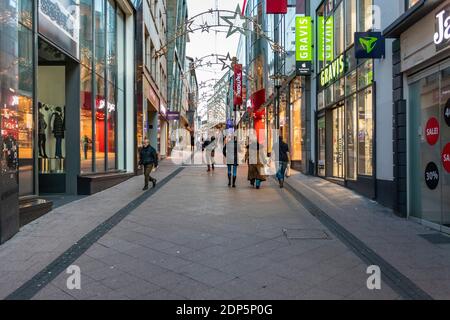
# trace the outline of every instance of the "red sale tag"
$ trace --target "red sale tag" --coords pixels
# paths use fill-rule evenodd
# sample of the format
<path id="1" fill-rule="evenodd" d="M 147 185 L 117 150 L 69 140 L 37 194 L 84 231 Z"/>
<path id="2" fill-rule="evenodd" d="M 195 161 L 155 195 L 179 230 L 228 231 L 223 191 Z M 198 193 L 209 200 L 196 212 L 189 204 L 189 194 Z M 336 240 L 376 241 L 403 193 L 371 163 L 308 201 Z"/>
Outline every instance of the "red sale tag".
<path id="1" fill-rule="evenodd" d="M 450 173 L 450 143 L 447 143 L 442 152 L 442 161 L 444 169 L 449 173 Z"/>
<path id="2" fill-rule="evenodd" d="M 428 121 L 426 125 L 425 132 L 427 142 L 431 145 L 435 145 L 438 141 L 439 137 L 439 124 L 438 120 L 434 117 L 433 117 L 428 120 Z"/>

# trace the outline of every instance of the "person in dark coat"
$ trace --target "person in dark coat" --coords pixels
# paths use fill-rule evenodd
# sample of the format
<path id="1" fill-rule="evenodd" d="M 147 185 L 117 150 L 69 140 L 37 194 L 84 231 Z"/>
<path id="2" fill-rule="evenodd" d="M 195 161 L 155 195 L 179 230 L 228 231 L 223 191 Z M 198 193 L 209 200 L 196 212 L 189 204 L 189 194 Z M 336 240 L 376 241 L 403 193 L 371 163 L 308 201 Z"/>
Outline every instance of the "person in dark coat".
<path id="1" fill-rule="evenodd" d="M 214 171 L 215 169 L 215 159 L 214 161 L 215 153 L 215 149 L 217 145 L 216 140 L 214 136 L 212 136 L 210 140 L 206 140 L 203 147 L 206 152 L 207 172 Z"/>
<path id="2" fill-rule="evenodd" d="M 144 169 L 145 184 L 143 189 L 144 191 L 148 189 L 148 184 L 151 180 L 154 188 L 155 188 L 157 180 L 151 177 L 150 175 L 153 169 L 154 168 L 158 167 L 158 156 L 156 151 L 150 144 L 148 138 L 144 138 L 142 150 L 141 148 L 140 153 L 139 170 L 143 165 Z"/>
<path id="3" fill-rule="evenodd" d="M 236 186 L 237 173 L 238 161 L 238 148 L 237 137 L 231 137 L 224 141 L 223 151 L 223 155 L 226 160 L 228 172 L 228 186 L 231 187 L 231 179 L 232 181 L 232 187 L 235 188 Z"/>
<path id="4" fill-rule="evenodd" d="M 278 162 L 278 169 L 276 174 L 277 180 L 278 178 L 280 188 L 284 188 L 284 181 L 286 173 L 287 168 L 290 162 L 290 159 L 289 146 L 284 142 L 282 137 L 280 135 L 278 143 L 274 145 L 274 150 L 279 153 L 278 154 Z"/>
<path id="5" fill-rule="evenodd" d="M 260 189 L 261 183 L 266 180 L 266 176 L 262 172 L 264 169 L 264 160 L 261 154 L 261 147 L 256 138 L 254 140 L 249 142 L 246 153 L 245 157 L 245 161 L 248 162 L 248 179 L 252 186 L 256 186 L 257 189 Z"/>

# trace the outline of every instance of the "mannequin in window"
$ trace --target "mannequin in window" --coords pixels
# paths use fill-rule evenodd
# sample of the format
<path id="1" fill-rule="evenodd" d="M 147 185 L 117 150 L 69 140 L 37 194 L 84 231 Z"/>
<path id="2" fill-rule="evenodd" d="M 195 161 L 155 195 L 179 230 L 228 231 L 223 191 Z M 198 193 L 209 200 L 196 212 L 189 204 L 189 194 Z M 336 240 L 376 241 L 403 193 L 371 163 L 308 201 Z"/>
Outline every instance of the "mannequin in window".
<path id="1" fill-rule="evenodd" d="M 56 158 L 62 159 L 63 158 L 62 153 L 62 139 L 64 139 L 64 130 L 65 132 L 64 125 L 63 116 L 61 107 L 56 107 L 54 113 L 53 113 L 51 118 L 52 128 L 52 132 L 56 140 L 55 157 Z"/>
<path id="2" fill-rule="evenodd" d="M 43 107 L 40 101 L 38 104 L 38 141 L 39 153 L 39 157 L 44 158 L 48 158 L 47 154 L 46 153 L 46 134 L 47 124 L 45 120 L 42 108 L 44 108 Z"/>

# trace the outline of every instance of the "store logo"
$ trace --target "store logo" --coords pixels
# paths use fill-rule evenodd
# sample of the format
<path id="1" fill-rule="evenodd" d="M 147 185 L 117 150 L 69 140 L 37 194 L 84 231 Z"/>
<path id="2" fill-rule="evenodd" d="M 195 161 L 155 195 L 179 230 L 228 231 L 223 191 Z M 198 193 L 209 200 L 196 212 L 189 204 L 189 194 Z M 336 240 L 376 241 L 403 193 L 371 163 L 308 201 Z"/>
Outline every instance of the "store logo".
<path id="1" fill-rule="evenodd" d="M 380 32 L 355 32 L 355 55 L 356 59 L 382 59 L 385 55 L 385 40 Z"/>
<path id="2" fill-rule="evenodd" d="M 367 54 L 370 54 L 374 49 L 378 40 L 378 38 L 372 37 L 362 37 L 359 39 L 360 43 L 366 51 Z"/>
<path id="3" fill-rule="evenodd" d="M 337 79 L 344 74 L 345 70 L 344 55 L 341 55 L 340 57 L 328 65 L 321 71 L 320 76 L 320 83 L 322 87 L 327 85 L 327 84 L 332 82 Z"/>
<path id="4" fill-rule="evenodd" d="M 437 47 L 438 51 L 439 50 L 443 48 L 446 47 L 450 39 L 450 20 L 449 9 L 444 9 L 436 15 L 436 32 L 434 35 L 434 42 Z"/>

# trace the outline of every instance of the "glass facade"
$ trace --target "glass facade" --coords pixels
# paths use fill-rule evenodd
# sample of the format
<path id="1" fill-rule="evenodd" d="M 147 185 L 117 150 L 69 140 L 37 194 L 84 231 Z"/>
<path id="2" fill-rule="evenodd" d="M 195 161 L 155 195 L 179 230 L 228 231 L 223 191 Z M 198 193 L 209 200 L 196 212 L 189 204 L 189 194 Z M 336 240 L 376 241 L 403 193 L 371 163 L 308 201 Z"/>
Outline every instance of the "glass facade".
<path id="1" fill-rule="evenodd" d="M 318 40 L 323 39 L 324 46 L 319 45 L 316 49 L 316 55 L 319 59 L 318 88 L 317 96 L 318 106 L 318 121 L 317 125 L 318 145 L 318 175 L 327 176 L 352 181 L 364 176 L 373 177 L 373 144 L 374 124 L 373 63 L 372 59 L 360 60 L 355 59 L 354 52 L 353 35 L 356 30 L 365 31 L 372 29 L 371 0 L 330 0 L 323 3 L 316 11 L 317 19 L 333 19 L 333 31 L 328 31 L 324 28 L 318 28 L 317 32 L 324 33 L 316 35 Z M 333 72 L 334 76 L 326 81 L 320 80 L 330 64 L 338 64 L 339 72 Z M 334 55 L 333 60 L 327 59 L 329 49 L 325 45 L 330 34 L 334 34 L 332 51 Z M 324 63 L 320 63 L 320 58 L 323 54 Z"/>
<path id="2" fill-rule="evenodd" d="M 95 0 L 92 7 L 92 1 L 81 0 L 81 20 L 82 30 L 80 35 L 81 65 L 81 92 L 80 145 L 81 173 L 101 172 L 125 168 L 125 81 L 125 43 L 126 39 L 125 24 L 125 14 L 114 1 Z"/>

